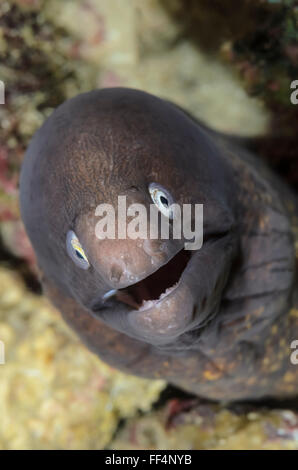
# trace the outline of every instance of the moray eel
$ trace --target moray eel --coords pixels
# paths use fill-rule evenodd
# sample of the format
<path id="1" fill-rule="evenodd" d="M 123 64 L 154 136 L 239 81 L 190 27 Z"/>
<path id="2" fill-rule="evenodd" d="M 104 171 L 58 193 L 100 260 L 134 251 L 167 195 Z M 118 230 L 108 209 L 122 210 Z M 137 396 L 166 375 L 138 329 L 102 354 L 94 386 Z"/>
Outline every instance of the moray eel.
<path id="1" fill-rule="evenodd" d="M 45 292 L 87 346 L 109 364 L 126 372 L 150 378 L 161 378 L 191 393 L 214 400 L 233 400 L 295 397 L 298 391 L 298 365 L 292 360 L 298 333 L 297 253 L 298 243 L 298 201 L 296 195 L 258 159 L 223 136 L 203 126 L 181 109 L 173 104 L 144 92 L 125 88 L 97 90 L 77 96 L 58 107 L 33 137 L 24 159 L 20 182 L 21 215 L 36 254 Z M 140 203 L 149 208 L 153 201 L 162 212 L 173 201 L 177 204 L 204 204 L 203 246 L 196 250 L 185 250 L 184 239 L 99 239 L 95 236 L 96 206 L 106 202 L 116 207 L 118 195 L 126 196 L 128 203 Z M 152 184 L 158 199 L 152 198 Z"/>

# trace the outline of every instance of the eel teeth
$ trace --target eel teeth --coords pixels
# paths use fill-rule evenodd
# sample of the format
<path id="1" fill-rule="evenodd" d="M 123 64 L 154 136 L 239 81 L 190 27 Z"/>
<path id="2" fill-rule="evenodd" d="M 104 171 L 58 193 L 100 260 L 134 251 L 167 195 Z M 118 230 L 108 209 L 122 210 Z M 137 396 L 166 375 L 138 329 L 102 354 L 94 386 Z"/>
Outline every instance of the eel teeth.
<path id="1" fill-rule="evenodd" d="M 102 298 L 104 300 L 106 300 L 117 293 L 117 290 L 115 289 L 113 289 L 109 291 L 104 294 Z"/>

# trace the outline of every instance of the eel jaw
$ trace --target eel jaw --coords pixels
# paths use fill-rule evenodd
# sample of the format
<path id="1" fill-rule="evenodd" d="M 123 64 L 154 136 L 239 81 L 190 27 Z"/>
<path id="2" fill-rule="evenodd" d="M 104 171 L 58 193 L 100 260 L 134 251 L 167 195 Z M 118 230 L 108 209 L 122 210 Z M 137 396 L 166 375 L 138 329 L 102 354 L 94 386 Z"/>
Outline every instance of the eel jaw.
<path id="1" fill-rule="evenodd" d="M 190 328 L 192 322 L 194 311 L 194 299 L 190 288 L 187 282 L 183 282 L 183 273 L 187 270 L 187 266 L 194 257 L 196 252 L 182 249 L 167 263 L 150 275 L 137 283 L 116 291 L 113 298 L 117 301 L 118 305 L 127 308 L 126 319 L 128 328 L 134 332 L 133 336 L 146 341 L 152 344 L 159 345 L 167 344 L 175 338 Z"/>
<path id="2" fill-rule="evenodd" d="M 116 330 L 140 341 L 145 341 L 153 346 L 166 347 L 177 342 L 177 337 L 189 337 L 189 333 L 195 333 L 195 342 L 200 335 L 207 323 L 211 322 L 219 310 L 223 291 L 228 280 L 233 260 L 237 251 L 238 244 L 237 239 L 233 233 L 226 233 L 219 236 L 209 237 L 204 243 L 201 249 L 194 251 L 180 251 L 165 265 L 146 278 L 135 284 L 119 290 L 105 302 L 99 301 L 91 306 L 91 313 Z M 154 286 L 159 286 L 160 290 L 150 292 L 146 299 L 144 284 L 149 288 L 151 279 Z M 157 281 L 164 269 L 167 282 L 163 284 Z M 181 267 L 173 275 L 172 263 Z M 140 287 L 142 292 L 137 292 Z"/>
<path id="3" fill-rule="evenodd" d="M 155 306 L 163 299 L 169 295 L 178 286 L 181 276 L 187 265 L 191 257 L 192 252 L 182 249 L 164 265 L 162 266 L 150 275 L 140 281 L 125 288 L 115 291 L 116 299 L 132 307 L 137 310 L 142 311 L 146 310 Z"/>

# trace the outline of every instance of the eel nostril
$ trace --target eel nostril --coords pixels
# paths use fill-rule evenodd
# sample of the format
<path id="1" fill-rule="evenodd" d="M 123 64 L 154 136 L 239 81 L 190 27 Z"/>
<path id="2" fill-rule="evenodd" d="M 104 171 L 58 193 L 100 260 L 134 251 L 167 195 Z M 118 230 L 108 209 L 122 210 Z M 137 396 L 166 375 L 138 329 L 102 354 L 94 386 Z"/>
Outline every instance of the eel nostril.
<path id="1" fill-rule="evenodd" d="M 123 272 L 123 270 L 117 265 L 113 265 L 111 269 L 110 278 L 112 282 L 119 282 L 122 276 Z"/>

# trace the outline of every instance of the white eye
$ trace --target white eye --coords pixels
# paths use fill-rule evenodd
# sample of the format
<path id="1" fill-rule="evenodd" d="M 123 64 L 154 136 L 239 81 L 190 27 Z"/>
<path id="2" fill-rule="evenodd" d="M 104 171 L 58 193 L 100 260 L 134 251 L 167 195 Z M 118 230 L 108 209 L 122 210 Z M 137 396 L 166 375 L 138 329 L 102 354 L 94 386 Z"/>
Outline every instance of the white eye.
<path id="1" fill-rule="evenodd" d="M 77 237 L 74 232 L 70 230 L 67 234 L 66 241 L 66 246 L 67 252 L 70 257 L 74 262 L 75 264 L 81 268 L 86 270 L 88 269 L 90 265 L 83 249 Z"/>
<path id="2" fill-rule="evenodd" d="M 164 215 L 168 218 L 172 219 L 173 217 L 173 213 L 170 207 L 173 203 L 173 200 L 170 194 L 161 186 L 156 183 L 151 183 L 149 186 L 149 192 L 154 203 L 163 215 Z"/>

